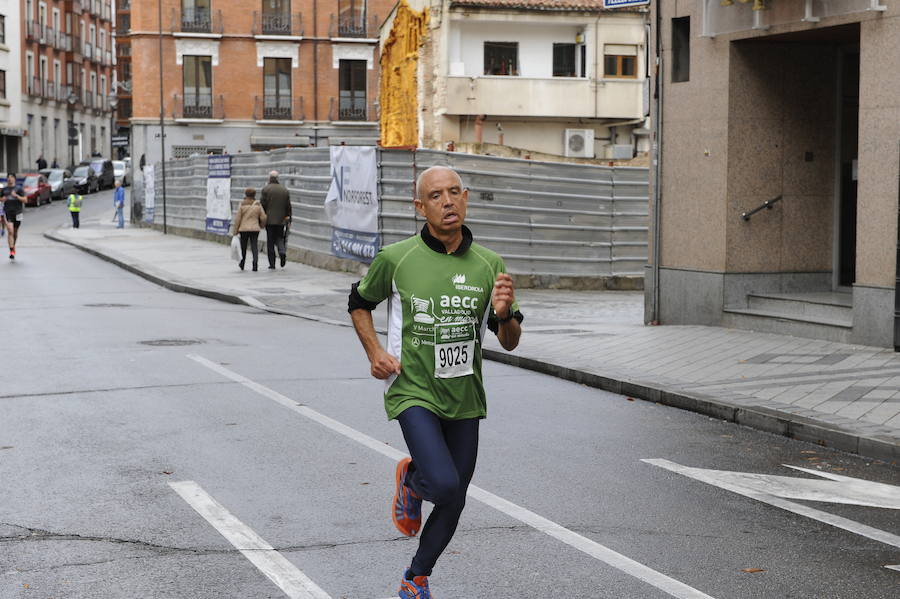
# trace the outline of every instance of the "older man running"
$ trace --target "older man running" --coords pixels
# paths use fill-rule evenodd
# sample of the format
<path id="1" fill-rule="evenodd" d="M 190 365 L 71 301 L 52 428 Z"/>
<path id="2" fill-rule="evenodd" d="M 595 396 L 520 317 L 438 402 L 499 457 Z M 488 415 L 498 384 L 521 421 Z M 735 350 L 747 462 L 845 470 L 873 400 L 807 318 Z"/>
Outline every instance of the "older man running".
<path id="1" fill-rule="evenodd" d="M 423 172 L 416 183 L 415 209 L 427 220 L 419 235 L 383 248 L 377 255 L 365 277 L 351 288 L 348 311 L 370 362 L 372 376 L 386 381 L 384 400 L 388 418 L 398 420 L 411 455 L 395 466 L 395 493 L 391 508 L 392 521 L 402 534 L 415 537 L 421 526 L 421 501 L 431 501 L 435 506 L 421 532 L 418 550 L 402 577 L 399 593 L 400 599 L 432 599 L 427 578 L 456 531 L 476 462 L 479 421 L 486 416 L 486 398 L 482 380 L 481 346 L 487 327 L 495 333 L 504 349 L 512 350 L 519 344 L 522 316 L 516 304 L 513 283 L 500 256 L 475 242 L 465 223 L 468 194 L 458 174 L 448 167 L 432 167 Z M 389 311 L 387 349 L 380 344 L 370 311 L 387 298 Z"/>

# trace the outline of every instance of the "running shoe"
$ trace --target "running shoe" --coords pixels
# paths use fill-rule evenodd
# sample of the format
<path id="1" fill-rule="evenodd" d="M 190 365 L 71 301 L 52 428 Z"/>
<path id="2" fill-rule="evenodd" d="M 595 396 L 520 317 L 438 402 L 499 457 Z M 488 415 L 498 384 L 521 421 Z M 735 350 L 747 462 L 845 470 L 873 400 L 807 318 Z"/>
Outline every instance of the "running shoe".
<path id="1" fill-rule="evenodd" d="M 411 578 L 407 578 L 410 570 L 407 570 L 401 583 L 400 589 L 398 591 L 399 599 L 433 599 L 429 589 L 428 578 L 425 576 L 418 576 Z"/>
<path id="2" fill-rule="evenodd" d="M 14 248 L 11 248 L 9 251 L 9 258 L 10 260 L 14 260 L 15 258 L 16 252 Z"/>
<path id="3" fill-rule="evenodd" d="M 422 500 L 410 489 L 404 484 L 411 458 L 404 458 L 397 463 L 395 478 L 395 492 L 391 508 L 392 519 L 397 529 L 406 536 L 415 537 L 421 526 L 421 510 Z"/>

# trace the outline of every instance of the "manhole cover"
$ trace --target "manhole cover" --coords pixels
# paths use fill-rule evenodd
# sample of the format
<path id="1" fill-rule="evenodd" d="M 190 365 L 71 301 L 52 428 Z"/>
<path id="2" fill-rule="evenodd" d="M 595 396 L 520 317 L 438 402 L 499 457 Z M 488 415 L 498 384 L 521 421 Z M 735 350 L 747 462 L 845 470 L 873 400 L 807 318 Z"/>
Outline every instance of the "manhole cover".
<path id="1" fill-rule="evenodd" d="M 185 346 L 199 344 L 203 344 L 204 340 L 192 339 L 157 339 L 155 340 L 147 340 L 139 342 L 141 344 L 151 346 L 160 346 L 164 347 L 175 346 Z"/>
<path id="2" fill-rule="evenodd" d="M 130 304 L 114 303 L 89 303 L 84 305 L 84 307 L 109 308 L 119 308 L 130 307 Z"/>

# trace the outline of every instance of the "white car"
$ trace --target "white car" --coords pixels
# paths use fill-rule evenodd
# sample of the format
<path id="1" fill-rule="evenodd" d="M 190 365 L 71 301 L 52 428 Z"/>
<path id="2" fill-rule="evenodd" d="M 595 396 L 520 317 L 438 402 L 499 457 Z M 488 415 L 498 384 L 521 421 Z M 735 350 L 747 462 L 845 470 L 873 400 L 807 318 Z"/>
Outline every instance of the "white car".
<path id="1" fill-rule="evenodd" d="M 127 169 L 125 161 L 112 161 L 114 173 L 114 178 L 121 181 L 123 187 L 128 186 L 129 182 L 127 176 Z"/>

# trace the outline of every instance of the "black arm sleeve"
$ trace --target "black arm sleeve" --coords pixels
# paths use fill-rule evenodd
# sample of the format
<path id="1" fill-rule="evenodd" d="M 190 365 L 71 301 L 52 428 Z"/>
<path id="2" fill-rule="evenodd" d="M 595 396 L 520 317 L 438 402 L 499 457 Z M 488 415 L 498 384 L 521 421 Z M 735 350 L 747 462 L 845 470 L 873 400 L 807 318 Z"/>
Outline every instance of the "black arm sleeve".
<path id="1" fill-rule="evenodd" d="M 358 309 L 364 309 L 370 311 L 374 310 L 379 305 L 375 302 L 368 301 L 359 294 L 358 289 L 359 282 L 355 282 L 351 287 L 348 303 L 348 313 Z"/>
<path id="2" fill-rule="evenodd" d="M 496 315 L 492 313 L 488 318 L 487 327 L 491 331 L 496 335 L 499 329 L 499 323 Z M 513 317 L 516 320 L 521 324 L 523 322 L 524 318 L 523 314 L 518 310 L 514 312 Z"/>

